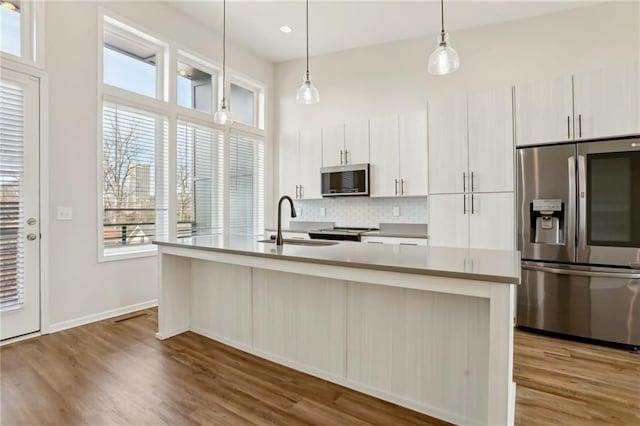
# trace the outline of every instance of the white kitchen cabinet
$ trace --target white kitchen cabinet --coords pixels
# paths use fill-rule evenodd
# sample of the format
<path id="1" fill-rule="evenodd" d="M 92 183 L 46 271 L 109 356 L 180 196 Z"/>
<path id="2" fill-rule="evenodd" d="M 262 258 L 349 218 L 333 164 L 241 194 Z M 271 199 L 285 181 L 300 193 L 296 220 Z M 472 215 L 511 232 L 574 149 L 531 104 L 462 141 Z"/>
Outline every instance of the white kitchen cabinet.
<path id="1" fill-rule="evenodd" d="M 281 195 L 287 195 L 297 199 L 310 199 L 321 198 L 320 170 L 322 162 L 322 144 L 321 131 L 317 129 L 283 133 L 280 140 L 279 153 L 279 186 Z"/>
<path id="2" fill-rule="evenodd" d="M 638 62 L 627 64 L 589 72 L 574 74 L 574 122 L 576 139 L 607 137 L 640 133 L 639 84 L 639 75 Z"/>
<path id="3" fill-rule="evenodd" d="M 322 143 L 323 165 L 324 167 L 348 164 L 358 164 L 369 163 L 369 124 L 368 120 L 352 121 L 350 123 L 323 127 L 322 132 Z"/>
<path id="4" fill-rule="evenodd" d="M 306 199 L 317 199 L 321 198 L 321 182 L 320 169 L 322 165 L 322 134 L 320 129 L 314 130 L 300 130 L 299 150 L 300 154 L 300 179 L 299 198 Z"/>
<path id="5" fill-rule="evenodd" d="M 469 224 L 468 213 L 466 203 L 467 194 L 438 194 L 429 196 L 428 200 L 429 206 L 429 242 L 430 246 L 457 247 L 467 247 L 469 242 L 468 236 L 470 231 L 468 230 Z"/>
<path id="6" fill-rule="evenodd" d="M 513 193 L 476 193 L 468 195 L 469 213 L 469 248 L 504 250 L 515 250 L 515 221 L 514 200 Z"/>
<path id="7" fill-rule="evenodd" d="M 572 76 L 565 76 L 560 78 L 532 82 L 516 85 L 515 90 L 515 112 L 516 142 L 517 146 L 566 141 L 573 139 L 573 103 Z"/>
<path id="8" fill-rule="evenodd" d="M 429 173 L 429 194 L 448 193 L 459 193 L 467 191 L 468 156 L 467 139 L 467 96 L 457 96 L 444 99 L 431 101 L 428 104 L 428 117 L 429 163 L 428 167 Z"/>
<path id="9" fill-rule="evenodd" d="M 400 194 L 404 196 L 426 196 L 428 192 L 428 155 L 427 132 L 427 110 L 420 110 L 411 112 L 405 113 L 399 115 L 399 162 Z"/>
<path id="10" fill-rule="evenodd" d="M 513 250 L 515 246 L 515 231 L 514 222 L 515 218 L 513 193 L 474 193 L 470 194 L 437 194 L 429 197 L 429 246 L 438 246 L 503 250 Z"/>
<path id="11" fill-rule="evenodd" d="M 397 196 L 399 187 L 399 152 L 398 115 L 397 114 L 374 118 L 369 121 L 370 125 L 370 195 L 374 197 Z"/>
<path id="12" fill-rule="evenodd" d="M 422 246 L 427 246 L 429 241 L 425 238 L 396 237 L 374 236 L 361 236 L 361 243 L 372 244 L 394 244 L 399 245 Z"/>
<path id="13" fill-rule="evenodd" d="M 333 166 L 343 164 L 344 159 L 345 139 L 345 125 L 339 124 L 340 125 L 327 126 L 322 128 L 322 149 L 323 167 Z"/>
<path id="14" fill-rule="evenodd" d="M 299 185 L 300 162 L 299 149 L 299 131 L 287 132 L 282 134 L 280 139 L 279 154 L 279 189 L 280 195 L 288 195 L 292 197 L 297 197 Z"/>
<path id="15" fill-rule="evenodd" d="M 506 192 L 514 190 L 514 159 L 512 91 L 509 87 L 501 90 L 475 94 L 468 96 L 468 137 L 469 179 L 467 183 L 471 192 Z"/>

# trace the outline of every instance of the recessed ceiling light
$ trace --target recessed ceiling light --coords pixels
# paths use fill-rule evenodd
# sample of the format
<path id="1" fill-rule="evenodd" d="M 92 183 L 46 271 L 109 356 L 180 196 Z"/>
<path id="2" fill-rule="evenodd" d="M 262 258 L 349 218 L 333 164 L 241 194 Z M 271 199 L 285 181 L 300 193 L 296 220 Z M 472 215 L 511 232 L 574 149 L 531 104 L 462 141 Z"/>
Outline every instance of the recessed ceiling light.
<path id="1" fill-rule="evenodd" d="M 291 27 L 287 26 L 288 25 L 284 25 L 280 27 L 280 31 L 284 33 L 291 33 L 292 31 Z"/>
<path id="2" fill-rule="evenodd" d="M 16 11 L 18 9 L 16 5 L 14 3 L 6 1 L 2 1 L 0 4 L 0 6 L 10 10 L 12 11 Z"/>
<path id="3" fill-rule="evenodd" d="M 180 70 L 179 73 L 182 76 L 187 76 L 188 72 L 187 74 L 187 71 L 183 70 Z"/>

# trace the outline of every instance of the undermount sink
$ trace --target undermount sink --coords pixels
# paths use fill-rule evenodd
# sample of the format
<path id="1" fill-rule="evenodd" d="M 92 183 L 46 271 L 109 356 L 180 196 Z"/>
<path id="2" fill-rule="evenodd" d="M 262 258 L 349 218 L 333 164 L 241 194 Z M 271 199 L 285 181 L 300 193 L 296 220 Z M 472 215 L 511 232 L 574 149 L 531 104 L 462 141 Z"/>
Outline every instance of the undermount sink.
<path id="1" fill-rule="evenodd" d="M 329 246 L 338 244 L 339 243 L 334 241 L 314 240 L 288 239 L 283 239 L 284 245 L 291 245 L 314 246 Z M 257 242 L 262 243 L 270 243 L 274 244 L 276 240 L 270 239 L 266 239 L 262 240 L 258 240 Z"/>

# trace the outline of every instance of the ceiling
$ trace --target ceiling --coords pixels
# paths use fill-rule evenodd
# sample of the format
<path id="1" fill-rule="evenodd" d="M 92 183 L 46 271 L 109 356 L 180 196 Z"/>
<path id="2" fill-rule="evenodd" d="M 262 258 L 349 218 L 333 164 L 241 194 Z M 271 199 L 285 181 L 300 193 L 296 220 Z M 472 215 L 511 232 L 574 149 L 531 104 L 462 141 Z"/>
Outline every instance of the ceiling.
<path id="1" fill-rule="evenodd" d="M 364 46 L 438 33 L 440 29 L 440 2 L 436 0 L 422 1 L 354 1 L 314 0 L 309 4 L 310 52 L 312 56 Z M 304 0 L 282 1 L 257 1 L 227 0 L 227 34 L 229 39 L 270 61 L 275 63 L 305 57 L 305 4 Z M 497 0 L 493 1 L 471 0 L 464 1 L 446 0 L 445 5 L 445 29 L 449 32 L 562 11 L 590 4 L 594 1 L 551 1 Z M 222 1 L 174 1 L 169 3 L 185 14 L 220 33 L 222 28 Z M 278 28 L 286 24 L 294 30 L 288 34 L 282 33 Z"/>

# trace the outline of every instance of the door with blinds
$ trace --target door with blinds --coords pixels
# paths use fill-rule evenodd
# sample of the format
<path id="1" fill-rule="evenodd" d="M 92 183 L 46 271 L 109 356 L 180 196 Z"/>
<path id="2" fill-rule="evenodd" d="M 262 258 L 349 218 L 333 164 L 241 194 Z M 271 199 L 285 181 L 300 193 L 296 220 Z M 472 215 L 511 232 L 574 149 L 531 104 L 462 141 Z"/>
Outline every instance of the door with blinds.
<path id="1" fill-rule="evenodd" d="M 0 339 L 4 340 L 38 331 L 40 327 L 40 251 L 39 176 L 39 79 L 0 67 Z"/>

